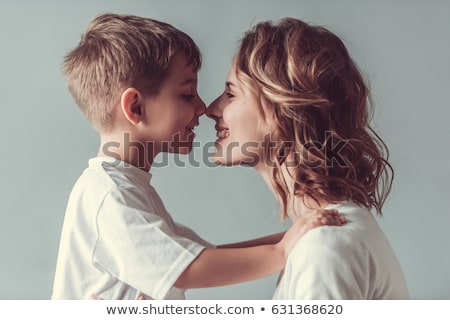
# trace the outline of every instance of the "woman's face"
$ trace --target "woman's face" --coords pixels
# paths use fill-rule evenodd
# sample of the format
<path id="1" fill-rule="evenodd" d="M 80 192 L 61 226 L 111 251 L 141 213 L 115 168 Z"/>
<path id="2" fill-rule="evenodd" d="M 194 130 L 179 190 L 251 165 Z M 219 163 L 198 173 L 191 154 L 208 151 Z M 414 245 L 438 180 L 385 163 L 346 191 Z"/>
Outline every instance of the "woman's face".
<path id="1" fill-rule="evenodd" d="M 264 142 L 269 136 L 270 128 L 258 106 L 259 102 L 254 93 L 237 79 L 235 69 L 233 66 L 228 75 L 224 92 L 207 108 L 206 115 L 216 121 L 215 127 L 217 131 L 216 149 L 212 159 L 216 163 L 222 165 L 232 165 L 243 164 L 253 166 L 257 166 L 264 161 L 263 151 L 264 149 Z"/>

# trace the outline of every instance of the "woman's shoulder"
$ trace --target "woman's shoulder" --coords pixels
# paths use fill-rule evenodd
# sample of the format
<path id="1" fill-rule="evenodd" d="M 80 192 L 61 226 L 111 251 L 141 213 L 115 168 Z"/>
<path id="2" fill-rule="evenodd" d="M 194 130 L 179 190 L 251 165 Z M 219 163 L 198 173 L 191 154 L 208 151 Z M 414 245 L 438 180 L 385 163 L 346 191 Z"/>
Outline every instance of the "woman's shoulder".
<path id="1" fill-rule="evenodd" d="M 342 254 L 348 253 L 350 251 L 365 250 L 368 244 L 381 230 L 372 214 L 367 208 L 361 207 L 351 202 L 345 202 L 343 203 L 330 205 L 325 208 L 338 210 L 340 214 L 346 217 L 347 222 L 341 226 L 323 226 L 315 228 L 307 232 L 297 243 L 292 252 L 310 253 L 317 256 L 317 252 L 321 252 L 325 255 L 329 252 L 336 252 Z"/>

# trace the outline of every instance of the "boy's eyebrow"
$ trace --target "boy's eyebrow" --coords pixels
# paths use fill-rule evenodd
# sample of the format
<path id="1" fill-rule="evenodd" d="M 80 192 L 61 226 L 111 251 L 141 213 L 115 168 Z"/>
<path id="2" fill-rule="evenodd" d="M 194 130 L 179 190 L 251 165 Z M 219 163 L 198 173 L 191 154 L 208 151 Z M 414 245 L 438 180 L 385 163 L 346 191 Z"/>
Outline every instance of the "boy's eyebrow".
<path id="1" fill-rule="evenodd" d="M 181 83 L 181 86 L 183 86 L 187 84 L 197 83 L 195 82 L 197 82 L 197 78 L 189 78 L 185 80 Z"/>

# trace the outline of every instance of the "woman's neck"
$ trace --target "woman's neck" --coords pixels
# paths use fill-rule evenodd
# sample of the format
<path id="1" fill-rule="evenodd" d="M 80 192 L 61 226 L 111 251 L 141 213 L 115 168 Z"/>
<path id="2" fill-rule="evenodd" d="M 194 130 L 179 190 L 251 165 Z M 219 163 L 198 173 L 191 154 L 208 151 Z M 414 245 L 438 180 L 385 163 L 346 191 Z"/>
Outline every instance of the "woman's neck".
<path id="1" fill-rule="evenodd" d="M 289 172 L 289 170 L 286 166 L 282 166 L 281 171 L 289 192 L 287 199 L 287 203 L 286 210 L 288 217 L 294 222 L 300 217 L 305 216 L 315 210 L 320 208 L 324 208 L 329 203 L 322 199 L 317 199 L 317 201 L 312 198 L 308 196 L 298 196 L 294 194 L 294 186 L 295 182 L 292 176 Z M 270 174 L 270 169 L 267 165 L 263 163 L 256 166 L 255 168 L 261 175 L 270 189 L 280 203 L 282 201 L 280 196 L 279 196 L 272 183 L 272 180 Z"/>

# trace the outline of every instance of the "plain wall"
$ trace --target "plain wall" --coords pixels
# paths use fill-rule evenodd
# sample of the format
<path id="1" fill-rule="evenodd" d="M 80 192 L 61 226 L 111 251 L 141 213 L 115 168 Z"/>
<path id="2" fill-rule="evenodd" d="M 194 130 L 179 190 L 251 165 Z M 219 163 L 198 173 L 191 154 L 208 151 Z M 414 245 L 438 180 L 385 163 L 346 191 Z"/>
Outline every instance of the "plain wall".
<path id="1" fill-rule="evenodd" d="M 298 1 L 211 1 L 89 0 L 69 1 L 0 1 L 0 42 L 1 172 L 0 197 L 1 201 L 0 250 L 0 299 L 49 299 L 51 293 L 59 240 L 67 198 L 74 182 L 98 148 L 98 137 L 76 107 L 67 89 L 61 70 L 61 62 L 65 53 L 77 44 L 89 21 L 97 14 L 107 12 L 135 14 L 168 22 L 190 34 L 198 44 L 204 55 L 203 67 L 199 75 L 199 92 L 208 105 L 222 90 L 231 59 L 243 32 L 259 21 L 290 16 L 328 27 L 342 38 L 370 82 L 375 103 L 375 126 L 390 148 L 392 163 L 396 172 L 393 191 L 386 205 L 383 218 L 378 218 L 403 267 L 412 297 L 416 299 L 450 299 L 450 218 L 449 214 L 450 100 L 450 41 L 449 1 Z M 184 169 L 176 165 L 171 155 L 165 167 L 152 169 L 154 184 L 175 219 L 191 227 L 206 239 L 217 244 L 244 240 L 285 229 L 290 224 L 278 222 L 276 202 L 261 178 L 252 168 L 212 168 L 202 164 L 198 167 L 188 163 Z M 273 277 L 240 285 L 188 291 L 189 299 L 270 299 L 277 279 Z M 215 139 L 212 120 L 203 118 L 197 132 L 197 140 L 203 145 Z M 203 156 L 200 147 L 190 158 L 201 162 Z"/>

